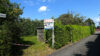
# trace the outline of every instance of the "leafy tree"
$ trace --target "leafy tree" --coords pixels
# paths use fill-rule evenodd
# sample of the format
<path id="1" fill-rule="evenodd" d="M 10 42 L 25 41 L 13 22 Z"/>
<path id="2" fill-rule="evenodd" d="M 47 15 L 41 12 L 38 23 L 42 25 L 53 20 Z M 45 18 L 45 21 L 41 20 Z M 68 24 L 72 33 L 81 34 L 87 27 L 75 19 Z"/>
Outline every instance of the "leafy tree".
<path id="1" fill-rule="evenodd" d="M 95 31 L 95 24 L 92 19 L 88 18 L 85 22 L 85 23 L 88 27 L 89 25 L 91 29 L 91 33 L 92 35 Z"/>
<path id="2" fill-rule="evenodd" d="M 97 26 L 97 29 L 100 29 L 100 26 Z"/>
<path id="3" fill-rule="evenodd" d="M 6 18 L 0 18 L 0 56 L 18 56 L 14 53 L 16 52 L 14 51 L 18 49 L 14 47 L 16 46 L 11 45 L 14 43 L 18 43 L 20 39 L 19 36 L 20 38 L 20 29 L 18 25 L 19 23 L 18 22 L 19 18 L 18 20 L 19 15 L 21 15 L 23 13 L 21 7 L 20 9 L 20 4 L 12 3 L 8 0 L 0 0 L 0 13 L 2 13 L 6 14 Z"/>
<path id="4" fill-rule="evenodd" d="M 38 19 L 34 20 L 30 20 L 30 18 L 21 18 L 20 21 L 21 34 L 22 36 L 29 35 L 36 35 L 37 33 L 37 27 L 43 27 L 43 20 L 36 20 Z"/>
<path id="5" fill-rule="evenodd" d="M 85 24 L 88 26 L 93 24 L 94 25 L 95 24 L 92 19 L 88 18 L 89 19 L 85 20 Z"/>
<path id="6" fill-rule="evenodd" d="M 67 13 L 69 14 L 63 14 L 57 19 L 59 22 L 60 20 L 63 25 L 70 24 L 73 22 L 73 14 Z"/>
<path id="7" fill-rule="evenodd" d="M 79 16 L 79 14 L 75 14 L 74 19 L 74 23 L 73 24 L 79 25 L 83 25 L 85 23 L 83 22 L 85 17 L 83 16 Z"/>
<path id="8" fill-rule="evenodd" d="M 63 14 L 56 19 L 58 21 L 62 21 L 60 22 L 64 25 L 72 24 L 73 25 L 77 24 L 75 25 L 83 25 L 83 22 L 84 16 L 79 16 L 79 14 L 75 14 L 75 16 L 73 13 L 69 13 L 69 11 L 67 14 Z"/>

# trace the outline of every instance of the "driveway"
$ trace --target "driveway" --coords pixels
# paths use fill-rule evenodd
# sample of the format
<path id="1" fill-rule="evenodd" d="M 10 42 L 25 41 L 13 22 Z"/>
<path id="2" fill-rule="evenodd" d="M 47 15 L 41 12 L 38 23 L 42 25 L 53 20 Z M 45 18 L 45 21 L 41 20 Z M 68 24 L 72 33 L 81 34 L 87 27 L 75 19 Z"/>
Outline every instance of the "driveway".
<path id="1" fill-rule="evenodd" d="M 78 42 L 68 46 L 65 46 L 65 47 L 58 50 L 50 55 L 48 56 L 100 56 L 100 32 L 96 32 L 96 34 L 90 36 L 81 40 Z"/>

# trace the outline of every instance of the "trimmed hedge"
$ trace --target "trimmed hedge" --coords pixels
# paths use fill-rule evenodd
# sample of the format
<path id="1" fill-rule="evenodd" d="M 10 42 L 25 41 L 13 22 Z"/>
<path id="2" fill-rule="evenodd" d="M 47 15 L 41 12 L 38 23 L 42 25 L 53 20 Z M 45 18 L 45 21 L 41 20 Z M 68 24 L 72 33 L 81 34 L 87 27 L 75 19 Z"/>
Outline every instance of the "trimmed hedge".
<path id="1" fill-rule="evenodd" d="M 72 25 L 62 25 L 61 23 L 55 22 L 55 31 L 54 29 L 55 37 L 55 43 L 54 48 L 57 49 L 69 43 L 70 42 L 75 42 L 90 35 L 91 35 L 91 30 L 93 33 L 94 29 L 92 31 L 90 26 L 86 26 Z M 45 31 L 46 35 L 45 36 L 48 44 L 49 44 L 51 48 L 52 44 L 51 46 L 52 42 L 52 30 L 47 30 Z"/>
<path id="2" fill-rule="evenodd" d="M 75 25 L 71 25 L 72 29 L 72 42 L 76 42 L 77 41 L 90 35 L 91 34 L 90 27 L 88 26 L 83 26 Z"/>

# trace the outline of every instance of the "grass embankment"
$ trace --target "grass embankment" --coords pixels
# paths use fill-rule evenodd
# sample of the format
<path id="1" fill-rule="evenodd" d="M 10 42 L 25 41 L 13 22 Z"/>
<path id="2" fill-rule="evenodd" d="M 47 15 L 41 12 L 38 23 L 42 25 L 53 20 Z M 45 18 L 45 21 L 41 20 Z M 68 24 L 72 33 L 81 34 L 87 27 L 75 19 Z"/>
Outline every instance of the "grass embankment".
<path id="1" fill-rule="evenodd" d="M 20 38 L 24 39 L 23 40 L 27 42 L 27 41 L 30 42 L 35 43 L 33 44 L 29 47 L 25 49 L 23 49 L 23 55 L 21 56 L 45 56 L 53 52 L 54 50 L 48 47 L 48 45 L 42 42 L 37 41 L 37 37 L 35 36 L 25 36 Z"/>

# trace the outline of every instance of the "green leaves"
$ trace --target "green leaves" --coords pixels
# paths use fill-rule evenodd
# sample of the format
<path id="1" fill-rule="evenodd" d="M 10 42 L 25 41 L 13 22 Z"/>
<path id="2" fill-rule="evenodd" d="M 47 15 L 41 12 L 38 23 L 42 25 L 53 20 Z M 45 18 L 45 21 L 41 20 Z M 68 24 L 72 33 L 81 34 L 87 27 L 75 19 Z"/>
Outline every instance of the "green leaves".
<path id="1" fill-rule="evenodd" d="M 43 21 L 41 20 L 33 20 L 35 21 L 28 19 L 30 18 L 24 18 L 20 19 L 20 25 L 19 23 L 21 31 L 21 35 L 25 35 L 23 36 L 28 35 L 36 35 L 37 33 L 37 27 L 43 27 Z"/>
<path id="2" fill-rule="evenodd" d="M 75 25 L 83 25 L 84 23 L 83 19 L 86 17 L 82 16 L 78 15 L 80 14 L 74 14 L 71 12 L 66 13 L 68 14 L 63 14 L 58 17 L 57 21 L 62 23 L 64 25 L 70 25 L 68 24 Z"/>
<path id="3" fill-rule="evenodd" d="M 57 22 L 55 22 L 55 46 L 54 44 L 55 47 L 53 48 L 57 49 L 60 48 L 65 45 L 69 43 L 70 42 L 75 42 L 88 36 L 91 34 L 91 30 L 89 26 L 85 26 L 73 25 L 62 25 L 61 23 Z M 45 34 L 46 32 L 46 40 L 48 40 L 47 44 L 48 43 L 51 47 L 52 41 L 52 37 L 51 33 L 52 35 L 52 30 L 46 30 Z"/>
<path id="4" fill-rule="evenodd" d="M 19 43 L 20 37 L 19 39 L 20 35 L 20 30 L 18 25 L 19 25 L 18 21 L 19 21 L 18 17 L 20 17 L 18 16 L 22 14 L 22 10 L 18 4 L 16 3 L 14 4 L 9 2 L 11 1 L 8 0 L 0 0 L 0 13 L 4 13 L 8 16 L 4 19 L 5 18 L 0 18 L 0 56 L 13 56 L 17 54 L 14 54 L 14 51 L 16 49 L 18 49 L 14 47 L 10 44 L 15 43 Z M 11 54 L 12 52 L 13 54 Z"/>

